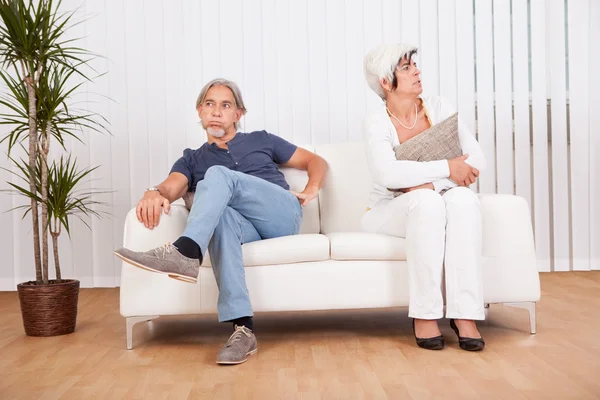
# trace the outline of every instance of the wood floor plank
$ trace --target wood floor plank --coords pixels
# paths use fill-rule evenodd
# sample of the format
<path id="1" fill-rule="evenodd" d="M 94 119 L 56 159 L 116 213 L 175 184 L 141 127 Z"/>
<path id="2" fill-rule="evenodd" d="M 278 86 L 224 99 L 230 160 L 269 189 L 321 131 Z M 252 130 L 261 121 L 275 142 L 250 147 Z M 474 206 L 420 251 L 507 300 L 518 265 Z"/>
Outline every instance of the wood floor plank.
<path id="1" fill-rule="evenodd" d="M 135 327 L 133 351 L 125 350 L 125 321 L 119 314 L 119 289 L 81 289 L 77 330 L 74 334 L 51 338 L 33 338 L 24 336 L 17 293 L 0 291 L 0 312 L 3 316 L 0 332 L 0 399 L 291 399 L 454 399 L 600 399 L 600 271 L 548 273 L 541 274 L 542 299 L 538 306 L 538 334 L 530 336 L 528 312 L 521 309 L 492 304 L 488 320 L 478 326 L 488 345 L 482 353 L 467 353 L 458 348 L 457 339 L 445 320 L 440 321 L 440 328 L 447 341 L 447 348 L 442 351 L 425 351 L 416 346 L 406 309 L 352 310 L 321 312 L 261 313 L 254 318 L 260 350 L 241 366 L 227 367 L 215 365 L 216 354 L 231 333 L 231 325 L 217 323 L 214 315 L 165 317 Z"/>

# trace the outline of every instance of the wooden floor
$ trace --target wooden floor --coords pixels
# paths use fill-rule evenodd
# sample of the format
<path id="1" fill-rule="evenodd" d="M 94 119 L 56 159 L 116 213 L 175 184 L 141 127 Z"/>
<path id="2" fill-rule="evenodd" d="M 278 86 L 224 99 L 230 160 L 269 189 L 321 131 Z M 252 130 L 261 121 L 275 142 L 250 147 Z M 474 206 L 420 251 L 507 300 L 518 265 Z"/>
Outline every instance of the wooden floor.
<path id="1" fill-rule="evenodd" d="M 329 312 L 257 314 L 256 327 L 260 351 L 240 366 L 224 367 L 215 365 L 216 354 L 230 334 L 230 326 L 216 323 L 216 316 L 162 317 L 150 324 L 140 323 L 134 331 L 134 350 L 125 350 L 125 321 L 119 314 L 119 289 L 85 289 L 81 291 L 77 329 L 74 334 L 51 338 L 33 338 L 24 336 L 16 292 L 0 292 L 0 399 L 117 399 L 121 398 L 166 399 L 208 398 L 239 399 L 328 398 L 453 399 L 600 399 L 600 276 L 599 272 L 542 273 L 542 299 L 538 306 L 538 334 L 530 336 L 527 311 L 492 304 L 489 320 L 479 326 L 488 345 L 482 353 L 468 353 L 458 348 L 456 338 L 444 320 L 440 325 L 449 345 L 441 352 L 424 351 L 415 346 L 406 309 L 372 310 L 352 310 Z"/>

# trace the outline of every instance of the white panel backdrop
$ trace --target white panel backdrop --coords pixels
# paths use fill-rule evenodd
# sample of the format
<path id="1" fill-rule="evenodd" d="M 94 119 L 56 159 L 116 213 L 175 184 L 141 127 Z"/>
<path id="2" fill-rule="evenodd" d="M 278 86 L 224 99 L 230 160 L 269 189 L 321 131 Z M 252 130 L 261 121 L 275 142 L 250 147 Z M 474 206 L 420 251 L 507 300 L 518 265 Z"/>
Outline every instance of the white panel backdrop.
<path id="1" fill-rule="evenodd" d="M 490 162 L 475 189 L 487 193 L 515 193 L 526 198 L 531 205 L 540 271 L 600 269 L 599 157 L 600 103 L 600 80 L 594 74 L 600 67 L 600 2 L 593 0 L 356 0 L 168 0 L 64 0 L 64 9 L 81 8 L 77 16 L 88 19 L 69 34 L 84 37 L 83 46 L 106 57 L 94 60 L 94 68 L 108 73 L 85 86 L 87 92 L 79 99 L 110 121 L 112 136 L 83 132 L 84 145 L 71 141 L 67 144 L 83 165 L 101 165 L 88 185 L 113 191 L 96 198 L 110 204 L 111 218 L 86 220 L 92 229 L 75 220 L 71 240 L 64 234 L 60 242 L 64 276 L 79 278 L 84 287 L 119 286 L 120 264 L 111 252 L 121 244 L 124 216 L 140 197 L 145 187 L 160 182 L 185 147 L 197 147 L 205 141 L 194 109 L 195 99 L 204 82 L 221 75 L 240 84 L 249 110 L 244 122 L 244 130 L 265 129 L 301 145 L 361 141 L 364 112 L 379 102 L 363 81 L 362 59 L 369 49 L 382 42 L 409 41 L 419 46 L 425 94 L 442 94 L 455 103 L 464 121 L 476 134 Z M 21 221 L 17 213 L 1 213 L 0 290 L 14 290 L 18 282 L 33 278 L 30 220 Z M 19 197 L 0 196 L 0 211 L 23 203 Z M 0 170 L 1 182 L 12 179 L 7 171 Z M 0 167 L 11 168 L 5 156 L 0 158 Z"/>

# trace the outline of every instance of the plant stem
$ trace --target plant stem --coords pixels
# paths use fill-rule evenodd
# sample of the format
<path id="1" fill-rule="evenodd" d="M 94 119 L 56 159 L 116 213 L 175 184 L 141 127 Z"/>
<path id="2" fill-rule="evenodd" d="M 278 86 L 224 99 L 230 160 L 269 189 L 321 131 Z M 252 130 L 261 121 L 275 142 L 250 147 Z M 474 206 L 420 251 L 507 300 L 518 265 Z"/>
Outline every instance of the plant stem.
<path id="1" fill-rule="evenodd" d="M 58 246 L 58 238 L 60 235 L 62 231 L 62 225 L 57 217 L 56 219 L 55 217 L 55 229 L 52 233 L 56 235 L 56 241 L 54 245 L 55 263 L 56 274 L 57 278 L 60 282 L 61 278 L 61 271 L 59 259 Z"/>
<path id="2" fill-rule="evenodd" d="M 37 148 L 38 143 L 36 98 L 35 89 L 35 82 L 31 76 L 27 76 L 23 66 L 23 75 L 25 83 L 27 87 L 29 102 L 29 160 L 30 176 L 35 176 Z M 37 200 L 33 196 L 31 199 L 31 209 L 33 229 L 33 235 L 34 255 L 36 276 L 36 280 L 39 284 L 43 279 L 41 264 L 40 251 L 38 208 Z M 37 193 L 35 179 L 30 179 L 30 189 L 31 193 Z"/>
<path id="3" fill-rule="evenodd" d="M 54 216 L 53 220 L 53 224 L 51 222 L 49 231 L 52 238 L 53 248 L 53 252 L 55 264 L 55 268 L 56 276 L 57 283 L 60 283 L 62 280 L 58 248 L 58 239 L 61 233 L 62 226 L 58 218 Z"/>
<path id="4" fill-rule="evenodd" d="M 41 155 L 42 159 L 41 170 L 41 192 L 42 202 L 41 206 L 42 212 L 42 267 L 44 279 L 44 284 L 48 284 L 48 255 L 49 251 L 48 244 L 48 207 L 47 203 L 48 199 L 48 169 L 47 160 L 49 152 L 49 134 L 48 129 L 50 128 L 50 124 L 48 121 L 48 126 L 42 130 L 41 138 Z"/>
<path id="5" fill-rule="evenodd" d="M 51 232 L 53 247 L 53 252 L 55 264 L 56 276 L 57 283 L 60 283 L 62 278 L 61 277 L 60 264 L 59 260 L 58 245 L 58 238 L 60 233 Z"/>

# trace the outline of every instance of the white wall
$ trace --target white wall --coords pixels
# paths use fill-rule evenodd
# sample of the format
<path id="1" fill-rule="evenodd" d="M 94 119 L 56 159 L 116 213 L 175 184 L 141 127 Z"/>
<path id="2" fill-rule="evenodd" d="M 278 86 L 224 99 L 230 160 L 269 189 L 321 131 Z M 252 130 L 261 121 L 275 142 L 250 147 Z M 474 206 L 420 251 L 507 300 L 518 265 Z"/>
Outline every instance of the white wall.
<path id="1" fill-rule="evenodd" d="M 566 8 L 563 0 L 476 0 L 475 9 L 473 0 L 277 0 L 162 0 L 98 0 L 83 2 L 69 0 L 62 3 L 66 10 L 81 6 L 80 17 L 91 16 L 70 35 L 84 37 L 84 46 L 107 57 L 94 62 L 97 70 L 109 72 L 85 87 L 88 92 L 82 98 L 89 108 L 104 115 L 111 123 L 112 137 L 84 131 L 84 144 L 68 143 L 82 165 L 102 165 L 94 175 L 93 186 L 115 190 L 97 198 L 111 204 L 112 218 L 86 220 L 92 229 L 74 221 L 72 241 L 64 234 L 60 242 L 64 276 L 80 278 L 83 287 L 119 285 L 120 264 L 111 252 L 121 244 L 124 217 L 146 187 L 160 182 L 185 147 L 198 147 L 204 140 L 194 108 L 195 99 L 204 82 L 221 75 L 240 84 L 249 110 L 244 122 L 246 131 L 264 128 L 300 145 L 360 141 L 363 116 L 378 101 L 365 84 L 362 69 L 363 54 L 383 41 L 409 41 L 419 45 L 425 94 L 442 94 L 456 103 L 462 118 L 477 135 L 490 161 L 490 168 L 480 178 L 480 192 L 516 193 L 527 198 L 532 207 L 540 270 L 600 269 L 599 238 L 600 216 L 596 205 L 600 199 L 598 138 L 600 101 L 593 94 L 600 93 L 600 83 L 593 72 L 600 70 L 600 2 L 593 0 L 569 0 Z M 1 237 L 0 290 L 13 290 L 17 283 L 34 277 L 29 219 L 22 222 L 16 213 L 0 214 Z M 23 203 L 19 197 L 0 196 L 1 211 Z M 1 182 L 11 179 L 6 171 L 0 171 Z M 0 166 L 11 168 L 3 156 Z"/>

